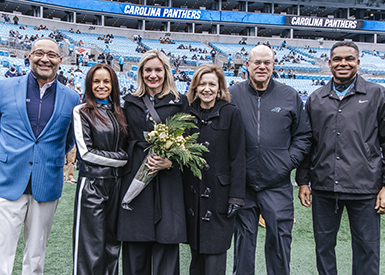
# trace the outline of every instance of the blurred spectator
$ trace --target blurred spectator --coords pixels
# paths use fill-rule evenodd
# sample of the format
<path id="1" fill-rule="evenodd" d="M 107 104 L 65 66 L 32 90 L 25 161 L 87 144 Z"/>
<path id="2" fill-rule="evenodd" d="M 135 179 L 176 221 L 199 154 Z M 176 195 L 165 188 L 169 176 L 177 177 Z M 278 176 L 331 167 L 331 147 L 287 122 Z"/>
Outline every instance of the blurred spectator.
<path id="1" fill-rule="evenodd" d="M 81 63 L 82 65 L 83 58 L 83 54 L 79 54 L 81 55 L 77 55 L 77 60 L 76 64 L 78 67 Z"/>
<path id="2" fill-rule="evenodd" d="M 113 58 L 114 57 L 110 54 L 112 53 L 108 53 L 106 59 L 107 60 L 107 64 L 111 66 Z"/>
<path id="3" fill-rule="evenodd" d="M 73 79 L 70 79 L 67 84 L 66 86 L 71 89 L 74 90 L 75 90 L 75 86 L 74 81 Z"/>
<path id="4" fill-rule="evenodd" d="M 134 93 L 136 90 L 132 84 L 131 83 L 129 90 L 128 88 L 128 93 Z"/>
<path id="5" fill-rule="evenodd" d="M 120 54 L 119 60 L 120 72 L 123 72 L 124 64 L 124 57 L 121 55 Z"/>
<path id="6" fill-rule="evenodd" d="M 83 66 L 88 66 L 89 58 L 88 52 L 86 52 L 83 58 L 82 62 Z"/>
<path id="7" fill-rule="evenodd" d="M 81 84 L 79 83 L 78 82 L 75 86 L 75 91 L 79 94 L 80 98 L 81 100 L 83 95 L 81 89 Z"/>
<path id="8" fill-rule="evenodd" d="M 99 54 L 98 58 L 97 58 L 99 63 L 105 63 L 105 61 L 106 57 L 104 53 L 103 52 Z"/>
<path id="9" fill-rule="evenodd" d="M 6 24 L 10 23 L 10 18 L 6 13 L 4 16 L 4 21 Z"/>
<path id="10" fill-rule="evenodd" d="M 64 75 L 63 71 L 60 71 L 57 77 L 57 80 L 64 85 L 65 85 L 67 84 L 67 80 L 65 76 Z"/>
<path id="11" fill-rule="evenodd" d="M 111 53 L 110 52 L 110 49 L 108 45 L 107 44 L 104 50 L 104 53 L 107 54 Z"/>
<path id="12" fill-rule="evenodd" d="M 29 57 L 28 54 L 25 54 L 24 57 L 24 63 L 25 67 L 29 67 L 30 65 Z"/>
<path id="13" fill-rule="evenodd" d="M 296 76 L 293 70 L 291 69 L 290 68 L 288 75 L 289 79 L 293 78 L 294 80 L 296 77 Z"/>
<path id="14" fill-rule="evenodd" d="M 69 55 L 73 55 L 72 54 L 74 50 L 74 45 L 72 43 L 68 43 L 67 49 L 68 48 Z"/>
<path id="15" fill-rule="evenodd" d="M 17 25 L 18 25 L 19 19 L 16 14 L 13 18 L 14 24 Z"/>
<path id="16" fill-rule="evenodd" d="M 79 66 L 77 66 L 76 70 L 73 72 L 78 73 L 83 73 Z"/>
<path id="17" fill-rule="evenodd" d="M 16 77 L 21 76 L 21 73 L 16 69 L 14 65 L 12 65 L 10 69 L 5 73 L 5 77 L 8 78 Z"/>

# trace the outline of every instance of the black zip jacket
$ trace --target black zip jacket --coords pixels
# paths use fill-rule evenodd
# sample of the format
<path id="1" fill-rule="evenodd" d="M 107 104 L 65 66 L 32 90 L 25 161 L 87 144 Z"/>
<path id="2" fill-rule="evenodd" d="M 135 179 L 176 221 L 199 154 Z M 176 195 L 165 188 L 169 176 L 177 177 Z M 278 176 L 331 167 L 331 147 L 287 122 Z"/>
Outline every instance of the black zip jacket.
<path id="1" fill-rule="evenodd" d="M 228 89 L 232 96 L 232 101 L 238 108 L 241 112 L 245 127 L 246 161 L 246 181 L 247 185 L 256 191 L 262 190 L 268 188 L 276 188 L 290 183 L 290 176 L 291 170 L 299 165 L 310 150 L 311 144 L 311 131 L 308 117 L 303 107 L 303 103 L 297 92 L 291 87 L 273 80 L 270 80 L 268 87 L 261 97 L 253 86 L 249 79 Z"/>
<path id="2" fill-rule="evenodd" d="M 127 162 L 128 156 L 124 149 L 126 149 L 125 140 L 121 132 L 117 121 L 112 111 L 112 104 L 102 104 L 97 101 L 97 107 L 100 114 L 106 119 L 107 123 L 99 122 L 101 121 L 93 122 L 87 113 L 83 108 L 85 104 L 77 105 L 73 110 L 73 116 L 72 116 L 78 156 L 79 158 L 79 177 L 98 178 L 113 178 L 120 175 L 118 168 L 124 166 Z"/>
<path id="3" fill-rule="evenodd" d="M 367 81 L 358 75 L 355 86 L 341 101 L 332 89 L 332 80 L 327 85 L 313 92 L 307 100 L 306 109 L 309 115 L 313 134 L 313 143 L 311 153 L 301 165 L 297 171 L 296 181 L 300 186 L 310 182 L 313 190 L 355 194 L 377 194 L 385 183 L 384 174 L 385 163 L 382 155 L 385 151 L 385 90 L 382 86 Z"/>

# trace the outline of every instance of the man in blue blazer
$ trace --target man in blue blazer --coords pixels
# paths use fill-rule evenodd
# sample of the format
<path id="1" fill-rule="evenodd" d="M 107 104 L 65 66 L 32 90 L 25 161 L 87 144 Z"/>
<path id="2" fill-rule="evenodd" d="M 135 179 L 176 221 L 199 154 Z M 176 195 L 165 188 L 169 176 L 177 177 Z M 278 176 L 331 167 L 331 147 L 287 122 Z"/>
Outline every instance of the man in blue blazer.
<path id="1" fill-rule="evenodd" d="M 28 75 L 0 81 L 0 222 L 0 274 L 11 274 L 19 235 L 24 223 L 24 238 L 25 246 L 23 264 L 23 274 L 43 274 L 45 251 L 46 245 L 51 228 L 58 201 L 62 193 L 64 156 L 74 146 L 74 138 L 71 123 L 71 112 L 73 107 L 80 103 L 79 95 L 63 85 L 56 80 L 56 75 L 62 60 L 59 54 L 59 47 L 55 41 L 49 38 L 42 38 L 35 41 L 29 58 L 31 65 L 31 71 Z"/>

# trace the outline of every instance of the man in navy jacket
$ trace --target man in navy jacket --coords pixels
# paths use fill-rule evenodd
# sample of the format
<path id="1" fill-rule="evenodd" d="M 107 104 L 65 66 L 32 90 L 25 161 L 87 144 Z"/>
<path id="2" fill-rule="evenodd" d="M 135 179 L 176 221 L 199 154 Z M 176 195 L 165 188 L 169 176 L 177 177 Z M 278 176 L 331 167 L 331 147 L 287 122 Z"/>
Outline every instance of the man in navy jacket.
<path id="1" fill-rule="evenodd" d="M 45 249 L 59 198 L 62 193 L 64 156 L 74 146 L 74 138 L 71 123 L 71 112 L 73 107 L 80 103 L 79 96 L 56 80 L 56 74 L 62 60 L 59 54 L 59 47 L 55 41 L 49 38 L 40 38 L 34 42 L 29 58 L 31 63 L 31 73 L 25 76 L 2 80 L 0 82 L 0 152 L 0 274 L 11 274 L 18 240 L 23 224 L 25 247 L 23 263 L 23 274 L 43 274 Z"/>
<path id="2" fill-rule="evenodd" d="M 259 217 L 261 213 L 266 222 L 266 241 L 265 246 L 267 274 L 290 275 L 290 257 L 291 235 L 294 217 L 293 192 L 290 176 L 291 171 L 298 166 L 310 149 L 311 130 L 307 115 L 303 108 L 303 103 L 297 92 L 292 88 L 271 79 L 274 66 L 274 53 L 268 46 L 260 45 L 251 50 L 246 64 L 250 75 L 250 79 L 229 88 L 232 96 L 232 101 L 241 112 L 246 132 L 246 187 L 245 207 L 240 210 L 236 219 L 235 234 L 234 275 L 254 275 L 255 251 Z"/>

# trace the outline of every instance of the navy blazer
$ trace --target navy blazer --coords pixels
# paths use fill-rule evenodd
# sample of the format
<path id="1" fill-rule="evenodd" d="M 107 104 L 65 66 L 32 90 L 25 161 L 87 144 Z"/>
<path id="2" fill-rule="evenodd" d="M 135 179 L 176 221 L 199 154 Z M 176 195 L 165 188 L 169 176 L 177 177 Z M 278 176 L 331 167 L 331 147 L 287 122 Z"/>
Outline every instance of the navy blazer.
<path id="1" fill-rule="evenodd" d="M 27 113 L 26 102 L 28 75 L 20 77 L 0 80 L 0 193 L 0 197 L 10 200 L 16 200 L 20 198 L 26 189 L 30 176 L 33 198 L 38 201 L 51 201 L 60 198 L 63 184 L 63 167 L 65 154 L 74 146 L 74 137 L 71 125 L 71 112 L 74 106 L 81 102 L 78 94 L 58 82 L 57 84 L 54 111 L 46 126 L 37 138 L 34 136 Z"/>

